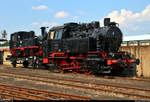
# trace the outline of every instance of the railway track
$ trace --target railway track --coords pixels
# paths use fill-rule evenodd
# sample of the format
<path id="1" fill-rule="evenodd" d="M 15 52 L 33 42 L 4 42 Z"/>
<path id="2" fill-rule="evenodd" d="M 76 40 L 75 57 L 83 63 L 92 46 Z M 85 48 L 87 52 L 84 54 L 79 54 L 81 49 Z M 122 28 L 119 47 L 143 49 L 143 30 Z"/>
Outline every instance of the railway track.
<path id="1" fill-rule="evenodd" d="M 110 76 L 105 76 L 102 78 L 109 79 L 117 79 L 126 80 L 137 81 L 150 82 L 150 79 L 146 79 L 145 77 L 145 79 L 137 78 L 132 78 L 124 77 Z M 44 74 L 44 72 L 48 72 L 48 70 L 38 69 L 38 70 L 43 72 Z M 27 69 L 28 68 L 24 68 L 20 67 L 24 70 L 30 70 L 28 71 L 32 70 L 30 71 L 34 70 L 29 68 Z M 10 69 L 10 66 L 6 66 L 6 68 Z M 16 70 L 17 69 L 19 68 L 12 68 Z"/>
<path id="2" fill-rule="evenodd" d="M 150 97 L 150 96 L 141 95 L 133 93 L 132 94 L 130 93 L 124 92 L 125 90 L 136 91 L 145 93 L 149 94 L 150 92 L 150 90 L 138 88 L 130 87 L 125 87 L 116 85 L 102 84 L 91 83 L 82 81 L 75 80 L 63 79 L 57 78 L 43 77 L 39 76 L 27 75 L 15 73 L 5 72 L 0 72 L 1 75 L 11 77 L 20 78 L 28 80 L 36 81 L 40 82 L 53 84 L 57 85 L 66 86 L 72 88 L 78 89 L 81 90 L 79 89 L 95 92 L 101 92 L 112 95 L 116 95 L 122 97 L 122 96 L 124 97 L 128 97 L 132 99 L 148 99 L 149 101 Z M 84 84 L 88 84 L 100 87 L 105 87 L 109 89 L 95 88 L 87 86 L 76 85 L 75 83 L 79 83 L 83 85 Z M 123 92 L 117 91 L 112 89 L 116 89 L 123 90 Z M 65 83 L 64 85 L 64 82 L 71 82 L 75 84 L 73 84 Z M 54 81 L 50 81 L 47 79 L 56 80 Z M 56 81 L 63 81 L 61 82 L 54 82 Z"/>
<path id="3" fill-rule="evenodd" d="M 13 99 L 22 100 L 22 99 L 25 100 L 57 100 L 61 98 L 64 100 L 65 99 L 81 100 L 91 100 L 90 98 L 86 97 L 79 96 L 66 94 L 53 92 L 49 91 L 40 90 L 36 89 L 26 88 L 9 85 L 3 84 L 0 83 L 0 93 L 1 91 L 0 95 L 0 97 L 2 92 L 3 94 L 1 95 L 7 98 L 11 98 L 10 97 Z"/>
<path id="4" fill-rule="evenodd" d="M 28 98 L 26 98 L 19 96 L 9 95 L 11 94 L 0 93 L 0 100 L 28 100 Z"/>
<path id="5" fill-rule="evenodd" d="M 19 96 L 29 100 L 52 100 L 52 98 L 44 97 L 36 95 L 35 95 L 28 93 L 24 92 L 20 92 L 20 90 L 18 91 L 12 89 L 8 89 L 0 87 L 0 92 L 3 93 L 14 95 L 14 97 Z"/>
<path id="6" fill-rule="evenodd" d="M 117 79 L 126 80 L 137 81 L 150 82 L 150 79 L 146 79 L 136 78 L 132 78 L 122 77 L 110 76 L 104 76 L 105 79 Z"/>

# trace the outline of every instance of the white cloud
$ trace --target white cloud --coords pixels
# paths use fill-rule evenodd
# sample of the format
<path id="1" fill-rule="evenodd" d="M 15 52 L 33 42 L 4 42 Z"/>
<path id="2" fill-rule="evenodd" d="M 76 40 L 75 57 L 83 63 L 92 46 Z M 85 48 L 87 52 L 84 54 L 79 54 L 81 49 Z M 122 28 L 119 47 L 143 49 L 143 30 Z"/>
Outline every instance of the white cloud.
<path id="1" fill-rule="evenodd" d="M 30 25 L 35 26 L 40 25 L 40 23 L 38 22 L 34 22 Z"/>
<path id="2" fill-rule="evenodd" d="M 49 8 L 45 5 L 41 5 L 39 6 L 32 6 L 32 9 L 35 10 L 43 10 Z"/>
<path id="3" fill-rule="evenodd" d="M 79 11 L 80 16 L 81 15 L 85 15 L 86 13 L 82 11 Z"/>
<path id="4" fill-rule="evenodd" d="M 61 12 L 57 12 L 55 15 L 56 18 L 66 18 L 70 15 L 66 12 L 62 11 Z"/>
<path id="5" fill-rule="evenodd" d="M 34 22 L 30 25 L 39 27 L 44 26 L 52 27 L 57 25 L 57 23 L 55 22 L 44 22 L 40 23 L 38 22 Z"/>
<path id="6" fill-rule="evenodd" d="M 115 21 L 115 22 L 119 23 L 120 27 L 124 28 L 128 28 L 126 29 L 132 31 L 137 31 L 141 29 L 141 27 L 139 27 L 139 25 L 143 25 L 143 23 L 150 22 L 150 5 L 147 5 L 144 10 L 143 10 L 139 12 L 133 13 L 131 10 L 121 9 L 120 12 L 118 11 L 117 10 L 110 13 L 109 13 L 107 17 L 110 17 L 111 19 L 111 21 Z M 103 23 L 103 19 L 101 19 L 100 22 Z M 136 25 L 139 24 L 138 26 Z"/>
<path id="7" fill-rule="evenodd" d="M 73 18 L 74 20 L 79 18 L 77 17 L 79 16 L 74 16 Z"/>
<path id="8" fill-rule="evenodd" d="M 132 30 L 135 31 L 139 30 L 139 28 L 140 27 L 136 26 L 135 27 L 134 26 Z"/>
<path id="9" fill-rule="evenodd" d="M 55 22 L 44 22 L 43 21 L 42 26 L 47 26 L 52 27 L 57 25 L 57 23 Z"/>

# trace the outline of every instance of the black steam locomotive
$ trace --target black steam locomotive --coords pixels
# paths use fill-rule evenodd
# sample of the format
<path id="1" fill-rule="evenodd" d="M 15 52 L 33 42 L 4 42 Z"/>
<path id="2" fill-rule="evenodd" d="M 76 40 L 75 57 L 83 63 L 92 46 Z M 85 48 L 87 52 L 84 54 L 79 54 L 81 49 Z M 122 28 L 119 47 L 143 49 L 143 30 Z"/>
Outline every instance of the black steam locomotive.
<path id="1" fill-rule="evenodd" d="M 24 67 L 28 67 L 32 66 L 34 68 L 43 67 L 43 66 L 48 68 L 52 71 L 57 72 L 65 72 L 70 71 L 74 73 L 81 72 L 85 72 L 83 73 L 88 74 L 95 73 L 93 74 L 105 73 L 131 75 L 135 75 L 136 73 L 136 65 L 139 64 L 139 60 L 132 57 L 130 53 L 124 52 L 119 52 L 119 49 L 122 42 L 122 33 L 118 26 L 120 26 L 118 24 L 114 22 L 110 22 L 110 18 L 105 18 L 104 21 L 104 27 L 100 27 L 100 26 L 99 22 L 86 23 L 82 24 L 74 23 L 69 23 L 65 24 L 62 26 L 54 27 L 49 30 L 49 32 L 46 32 L 46 27 L 41 27 L 42 34 L 43 35 L 39 37 L 35 36 L 34 32 L 33 31 L 29 32 L 18 32 L 11 34 L 10 47 L 11 52 L 12 54 L 13 55 L 8 58 L 11 60 L 13 66 L 16 67 L 16 64 L 23 64 Z"/>

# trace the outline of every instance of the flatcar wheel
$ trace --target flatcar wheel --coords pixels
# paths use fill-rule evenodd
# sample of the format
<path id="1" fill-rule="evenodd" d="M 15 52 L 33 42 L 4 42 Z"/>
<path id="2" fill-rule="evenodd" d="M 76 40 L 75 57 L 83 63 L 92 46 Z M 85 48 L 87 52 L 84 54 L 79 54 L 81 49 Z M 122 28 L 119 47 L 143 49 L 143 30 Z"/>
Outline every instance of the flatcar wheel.
<path id="1" fill-rule="evenodd" d="M 77 74 L 77 72 L 76 71 L 72 71 L 73 74 Z"/>
<path id="2" fill-rule="evenodd" d="M 56 73 L 63 73 L 63 71 L 62 66 L 55 66 L 55 69 L 52 70 Z"/>
<path id="3" fill-rule="evenodd" d="M 12 64 L 12 65 L 15 69 L 16 65 L 16 61 L 13 61 Z"/>
<path id="4" fill-rule="evenodd" d="M 33 59 L 32 66 L 33 69 L 37 69 L 39 66 L 39 61 L 36 57 L 36 59 Z"/>
<path id="5" fill-rule="evenodd" d="M 130 68 L 129 73 L 129 77 L 137 76 L 137 75 L 136 71 L 137 73 L 136 68 L 136 63 L 132 63 L 131 65 L 130 63 L 130 67 L 129 70 Z"/>
<path id="6" fill-rule="evenodd" d="M 14 68 L 16 67 L 16 63 L 14 63 L 12 64 Z"/>
<path id="7" fill-rule="evenodd" d="M 66 72 L 64 70 L 60 70 L 62 71 L 60 72 L 64 74 Z"/>
<path id="8" fill-rule="evenodd" d="M 33 70 L 34 69 L 38 68 L 38 65 L 34 63 L 32 66 Z"/>
<path id="9" fill-rule="evenodd" d="M 53 72 L 57 73 L 61 73 L 62 72 L 61 69 L 54 69 Z"/>
<path id="10" fill-rule="evenodd" d="M 73 69 L 71 72 L 74 74 L 77 74 L 78 70 L 77 72 L 77 69 Z"/>
<path id="11" fill-rule="evenodd" d="M 28 67 L 28 61 L 24 61 L 23 63 L 23 67 L 26 68 Z"/>
<path id="12" fill-rule="evenodd" d="M 130 76 L 130 72 L 129 67 L 123 67 L 125 68 L 121 68 L 124 70 L 121 70 L 117 73 L 114 74 L 117 75 L 124 77 L 129 77 Z M 118 73 L 121 72 L 120 74 Z"/>
<path id="13" fill-rule="evenodd" d="M 3 61 L 0 61 L 0 64 L 3 64 Z"/>
<path id="14" fill-rule="evenodd" d="M 58 73 L 62 72 L 59 70 L 53 69 L 55 70 L 51 70 L 51 72 Z"/>
<path id="15" fill-rule="evenodd" d="M 83 73 L 87 75 L 88 75 L 92 74 L 92 70 L 87 70 Z"/>

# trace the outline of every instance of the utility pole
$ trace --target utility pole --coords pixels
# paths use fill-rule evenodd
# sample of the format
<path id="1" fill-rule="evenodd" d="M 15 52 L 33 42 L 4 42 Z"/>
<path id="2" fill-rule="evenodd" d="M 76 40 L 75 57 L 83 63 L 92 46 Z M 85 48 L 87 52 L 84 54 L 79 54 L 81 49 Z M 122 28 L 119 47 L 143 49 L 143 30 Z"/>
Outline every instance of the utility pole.
<path id="1" fill-rule="evenodd" d="M 0 41 L 3 42 L 7 41 L 7 37 L 6 39 L 7 35 L 7 34 L 6 30 L 4 30 L 1 32 L 1 36 Z"/>
<path id="2" fill-rule="evenodd" d="M 2 34 L 2 39 L 6 39 L 7 34 L 6 30 L 3 30 L 1 34 Z"/>

